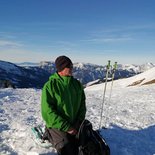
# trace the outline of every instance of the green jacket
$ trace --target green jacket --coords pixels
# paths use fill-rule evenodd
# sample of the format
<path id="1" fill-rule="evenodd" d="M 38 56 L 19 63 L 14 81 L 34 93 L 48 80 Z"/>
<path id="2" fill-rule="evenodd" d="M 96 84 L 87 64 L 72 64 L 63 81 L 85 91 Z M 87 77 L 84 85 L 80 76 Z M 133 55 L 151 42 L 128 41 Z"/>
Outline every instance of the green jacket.
<path id="1" fill-rule="evenodd" d="M 86 110 L 85 101 L 85 96 L 84 92 L 83 87 L 78 80 L 75 79 L 71 76 L 59 76 L 59 74 L 55 73 L 50 77 L 48 82 L 44 85 L 42 92 L 41 106 L 41 110 L 42 116 L 48 128 L 54 128 L 58 129 L 62 131 L 66 131 L 71 127 L 78 121 L 82 121 L 85 117 Z"/>

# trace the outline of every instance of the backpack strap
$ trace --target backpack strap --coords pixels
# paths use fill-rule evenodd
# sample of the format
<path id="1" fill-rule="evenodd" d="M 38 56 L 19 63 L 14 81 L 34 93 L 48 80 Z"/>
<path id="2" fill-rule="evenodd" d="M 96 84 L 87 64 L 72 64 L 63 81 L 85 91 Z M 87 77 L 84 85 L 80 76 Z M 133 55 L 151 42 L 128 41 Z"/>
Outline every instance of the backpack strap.
<path id="1" fill-rule="evenodd" d="M 92 130 L 92 126 L 91 122 L 85 119 L 85 121 L 84 119 L 80 126 L 77 136 L 77 138 L 79 142 L 80 145 L 84 146 L 86 143 L 88 136 L 89 135 L 91 134 L 89 132 L 93 131 Z"/>

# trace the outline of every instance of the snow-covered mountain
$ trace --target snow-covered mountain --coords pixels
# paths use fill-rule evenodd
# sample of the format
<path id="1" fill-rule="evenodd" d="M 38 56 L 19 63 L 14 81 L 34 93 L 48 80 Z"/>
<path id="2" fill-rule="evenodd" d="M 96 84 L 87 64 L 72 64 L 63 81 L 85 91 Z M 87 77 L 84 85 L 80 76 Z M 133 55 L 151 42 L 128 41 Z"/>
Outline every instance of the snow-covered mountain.
<path id="1" fill-rule="evenodd" d="M 85 88 L 86 99 L 86 103 L 87 109 L 86 118 L 90 120 L 93 124 L 94 129 L 98 129 L 100 120 L 101 112 L 101 105 L 103 104 L 102 126 L 106 126 L 108 129 L 100 129 L 100 134 L 103 136 L 110 147 L 111 151 L 111 155 L 155 155 L 155 87 L 155 83 L 149 81 L 153 81 L 155 76 L 155 67 L 145 72 L 129 78 L 116 80 L 114 82 L 111 97 L 110 101 L 109 98 L 111 87 L 111 82 L 108 82 L 107 87 L 104 103 L 103 102 L 103 92 L 105 85 L 104 83 L 99 84 Z M 41 117 L 40 110 L 40 105 L 41 89 L 0 89 L 0 155 L 50 155 L 58 155 L 53 148 L 45 149 L 40 147 L 35 144 L 32 138 L 31 127 L 38 125 L 44 126 L 44 123 Z M 129 85 L 138 80 L 145 78 L 143 83 L 129 87 Z"/>
<path id="2" fill-rule="evenodd" d="M 23 67 L 27 66 L 25 67 L 30 66 L 32 67 L 33 66 L 38 66 L 39 64 L 40 63 L 27 62 L 23 62 L 21 63 L 16 63 L 16 65 Z"/>
<path id="3" fill-rule="evenodd" d="M 80 80 L 83 84 L 88 84 L 86 83 L 91 82 L 98 79 L 103 80 L 105 76 L 106 72 L 106 66 L 96 65 L 97 64 L 83 63 L 74 63 L 73 66 L 73 73 L 74 77 Z M 115 79 L 126 78 L 126 77 L 130 77 L 134 75 L 138 74 L 147 70 L 153 67 L 155 67 L 155 65 L 151 63 L 145 63 L 147 64 L 139 65 L 130 65 L 128 64 L 124 65 L 118 64 L 118 67 L 115 74 Z M 44 69 L 48 72 L 51 73 L 55 72 L 55 67 L 54 62 L 49 62 L 50 61 L 46 62 L 41 62 L 39 66 L 40 66 L 40 68 Z"/>
<path id="4" fill-rule="evenodd" d="M 50 75 L 56 71 L 54 62 L 44 61 L 40 62 L 39 64 L 33 63 L 22 63 L 18 65 L 13 64 L 13 63 L 2 61 L 0 61 L 0 87 L 7 85 L 11 86 L 14 85 L 15 87 L 22 88 L 33 88 L 31 87 L 41 88 L 43 85 L 48 79 Z M 74 77 L 80 80 L 83 85 L 87 85 L 86 84 L 95 80 L 98 80 L 102 82 L 105 77 L 106 71 L 106 66 L 102 66 L 93 64 L 85 63 L 74 63 L 73 73 Z M 154 65 L 150 63 L 141 66 L 133 65 L 118 65 L 118 68 L 115 74 L 115 79 L 130 77 L 132 76 L 148 69 L 155 66 L 155 65 Z"/>
<path id="5" fill-rule="evenodd" d="M 48 80 L 49 74 L 43 69 L 36 67 L 24 67 L 18 66 L 12 63 L 3 61 L 0 61 L 0 88 L 9 85 L 10 87 L 25 88 L 33 88 L 33 87 L 37 88 L 41 88 L 46 81 Z"/>
<path id="6" fill-rule="evenodd" d="M 56 71 L 55 67 L 55 63 L 53 62 L 45 61 L 41 61 L 39 64 L 39 68 L 41 68 L 48 72 L 50 74 L 54 73 Z"/>
<path id="7" fill-rule="evenodd" d="M 141 73 L 154 67 L 155 67 L 155 64 L 151 63 L 147 63 L 140 65 L 128 64 L 124 64 L 126 65 L 122 64 L 124 65 L 120 64 L 118 65 L 118 69 L 126 70 L 131 71 L 137 73 Z"/>

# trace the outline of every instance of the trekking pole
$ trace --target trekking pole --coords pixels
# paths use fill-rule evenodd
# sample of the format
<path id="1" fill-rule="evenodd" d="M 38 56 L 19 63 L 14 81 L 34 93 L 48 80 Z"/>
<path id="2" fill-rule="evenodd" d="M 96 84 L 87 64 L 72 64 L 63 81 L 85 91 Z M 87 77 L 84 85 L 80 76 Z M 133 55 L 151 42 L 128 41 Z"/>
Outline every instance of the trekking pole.
<path id="1" fill-rule="evenodd" d="M 110 68 L 110 60 L 109 60 L 107 65 L 106 68 L 107 69 L 106 72 L 106 77 L 105 82 L 104 91 L 102 103 L 101 108 L 101 113 L 100 117 L 99 130 L 101 127 L 102 119 L 103 109 L 105 97 L 106 89 L 108 77 Z"/>
<path id="2" fill-rule="evenodd" d="M 110 106 L 110 102 L 112 93 L 113 84 L 115 75 L 115 72 L 117 68 L 117 63 L 116 61 L 114 65 L 113 65 L 111 79 L 111 85 L 109 97 L 108 103 Z M 109 118 L 108 115 L 109 107 L 107 107 L 107 114 L 105 118 L 105 127 L 104 127 L 106 130 L 107 119 Z"/>
<path id="3" fill-rule="evenodd" d="M 109 99 L 108 103 L 110 103 L 112 91 L 114 78 L 115 76 L 115 72 L 117 68 L 117 62 L 115 62 L 114 66 L 113 64 L 112 75 L 112 81 L 110 91 Z"/>

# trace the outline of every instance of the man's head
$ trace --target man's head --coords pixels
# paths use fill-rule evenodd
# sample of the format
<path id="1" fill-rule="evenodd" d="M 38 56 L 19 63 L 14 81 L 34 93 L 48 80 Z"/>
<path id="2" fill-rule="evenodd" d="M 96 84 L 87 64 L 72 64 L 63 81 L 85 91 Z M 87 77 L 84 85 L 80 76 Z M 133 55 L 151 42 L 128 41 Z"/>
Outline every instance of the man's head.
<path id="1" fill-rule="evenodd" d="M 60 75 L 65 76 L 71 76 L 72 74 L 73 63 L 72 62 L 68 57 L 64 56 L 60 56 L 56 58 L 55 63 L 57 71 Z"/>

